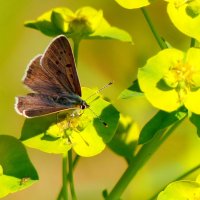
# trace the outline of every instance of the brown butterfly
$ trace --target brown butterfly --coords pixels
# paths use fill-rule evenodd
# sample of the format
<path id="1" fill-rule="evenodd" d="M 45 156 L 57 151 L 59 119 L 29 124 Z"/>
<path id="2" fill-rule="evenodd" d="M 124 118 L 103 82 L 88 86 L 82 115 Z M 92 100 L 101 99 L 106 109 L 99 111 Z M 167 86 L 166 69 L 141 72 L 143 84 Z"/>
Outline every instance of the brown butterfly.
<path id="1" fill-rule="evenodd" d="M 57 112 L 70 109 L 84 109 L 90 107 L 85 101 L 81 99 L 81 89 L 79 81 L 77 74 L 74 60 L 71 48 L 69 43 L 67 39 L 64 35 L 60 35 L 53 40 L 49 45 L 45 51 L 43 55 L 37 55 L 34 59 L 30 61 L 27 71 L 23 79 L 23 83 L 30 88 L 33 92 L 23 96 L 16 97 L 15 110 L 20 114 L 28 118 L 46 115 Z"/>

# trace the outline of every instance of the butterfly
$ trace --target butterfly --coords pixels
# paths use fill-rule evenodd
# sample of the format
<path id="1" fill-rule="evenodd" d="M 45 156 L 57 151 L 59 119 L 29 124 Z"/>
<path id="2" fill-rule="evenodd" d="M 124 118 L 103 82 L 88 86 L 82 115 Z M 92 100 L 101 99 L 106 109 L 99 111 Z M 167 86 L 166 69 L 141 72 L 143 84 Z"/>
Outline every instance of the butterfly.
<path id="1" fill-rule="evenodd" d="M 84 109 L 90 107 L 81 97 L 81 89 L 80 84 L 77 73 L 74 59 L 70 45 L 67 38 L 63 34 L 53 39 L 53 40 L 42 55 L 39 55 L 32 59 L 28 65 L 27 70 L 23 79 L 23 83 L 29 88 L 33 91 L 25 96 L 20 96 L 16 97 L 15 109 L 19 114 L 29 118 L 46 115 L 53 113 L 57 113 L 61 111 L 72 109 Z"/>

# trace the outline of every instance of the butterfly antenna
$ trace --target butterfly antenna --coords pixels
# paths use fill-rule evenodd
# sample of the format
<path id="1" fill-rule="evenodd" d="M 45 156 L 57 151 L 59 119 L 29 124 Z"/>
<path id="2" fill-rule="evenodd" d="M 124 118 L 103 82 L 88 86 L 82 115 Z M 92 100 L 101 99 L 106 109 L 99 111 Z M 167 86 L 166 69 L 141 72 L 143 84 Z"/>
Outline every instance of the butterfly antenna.
<path id="1" fill-rule="evenodd" d="M 110 86 L 115 82 L 113 81 L 109 82 L 109 83 L 105 85 L 94 93 L 87 98 L 86 101 L 92 97 L 100 92 L 106 88 Z"/>
<path id="2" fill-rule="evenodd" d="M 101 116 L 98 116 L 89 106 L 88 108 L 95 116 L 96 117 L 97 117 L 102 124 L 103 124 L 107 129 L 108 125 L 104 120 L 103 122 L 103 119 L 99 117 Z"/>

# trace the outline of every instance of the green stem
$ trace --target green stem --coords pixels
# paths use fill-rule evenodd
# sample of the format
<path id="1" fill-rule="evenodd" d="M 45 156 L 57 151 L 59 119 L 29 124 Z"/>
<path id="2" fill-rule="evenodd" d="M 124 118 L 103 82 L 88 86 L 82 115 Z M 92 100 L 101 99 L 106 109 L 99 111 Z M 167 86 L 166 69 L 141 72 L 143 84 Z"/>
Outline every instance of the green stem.
<path id="1" fill-rule="evenodd" d="M 195 43 L 197 41 L 193 38 L 191 38 L 190 47 L 195 47 Z"/>
<path id="2" fill-rule="evenodd" d="M 79 154 L 78 156 L 77 154 L 73 161 L 73 169 L 74 169 L 78 162 L 80 158 Z"/>
<path id="3" fill-rule="evenodd" d="M 73 41 L 74 45 L 73 54 L 74 52 L 74 57 L 76 65 L 77 68 L 78 64 L 78 54 L 80 42 L 80 39 L 78 39 L 74 38 Z"/>
<path id="4" fill-rule="evenodd" d="M 67 153 L 66 153 L 64 154 L 63 155 L 63 159 L 62 172 L 63 178 L 62 176 L 63 181 L 62 194 L 63 200 L 68 200 L 67 184 L 67 177 L 66 179 L 67 175 Z"/>
<path id="5" fill-rule="evenodd" d="M 197 170 L 200 169 L 200 164 L 198 164 L 198 165 L 194 167 L 180 176 L 176 179 L 171 182 L 174 182 L 180 180 L 184 178 L 192 173 Z M 153 195 L 149 200 L 153 200 L 156 199 L 156 198 L 160 192 L 164 190 L 166 186 L 162 187 L 158 192 L 155 192 L 157 193 Z"/>
<path id="6" fill-rule="evenodd" d="M 68 173 L 69 179 L 70 188 L 72 199 L 73 200 L 77 200 L 77 199 L 74 187 L 73 172 L 73 168 L 72 153 L 72 149 L 68 151 L 69 166 L 69 175 Z"/>
<path id="7" fill-rule="evenodd" d="M 164 135 L 165 130 L 163 130 L 159 131 L 149 143 L 143 145 L 137 154 L 130 163 L 127 169 L 117 183 L 106 199 L 107 200 L 119 199 L 122 194 L 127 187 L 130 182 L 136 174 L 141 167 L 148 161 L 153 154 L 158 148 L 166 139 L 177 127 L 182 121 L 184 119 L 182 119 L 169 128 Z"/>
<path id="8" fill-rule="evenodd" d="M 162 39 L 157 32 L 154 27 L 152 22 L 151 21 L 151 20 L 147 12 L 144 7 L 142 8 L 141 9 L 141 10 L 151 30 L 157 42 L 161 49 L 163 49 L 168 48 L 164 41 Z"/>
<path id="9" fill-rule="evenodd" d="M 76 166 L 80 158 L 79 154 L 78 156 L 77 154 L 73 161 L 73 171 Z M 57 200 L 60 200 L 62 197 L 62 192 L 63 188 L 62 187 L 57 198 Z M 69 172 L 67 175 L 67 180 L 69 177 Z"/>

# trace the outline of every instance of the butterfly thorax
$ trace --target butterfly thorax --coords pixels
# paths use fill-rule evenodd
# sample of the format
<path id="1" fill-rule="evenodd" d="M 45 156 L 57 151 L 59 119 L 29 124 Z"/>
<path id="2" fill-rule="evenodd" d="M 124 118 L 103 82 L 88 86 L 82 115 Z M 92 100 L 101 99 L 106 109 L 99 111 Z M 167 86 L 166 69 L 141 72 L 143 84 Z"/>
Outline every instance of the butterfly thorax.
<path id="1" fill-rule="evenodd" d="M 54 101 L 59 104 L 62 105 L 66 106 L 70 108 L 70 107 L 84 109 L 89 107 L 89 105 L 83 100 L 82 100 L 80 96 L 72 93 L 70 94 L 59 96 L 54 98 Z"/>

